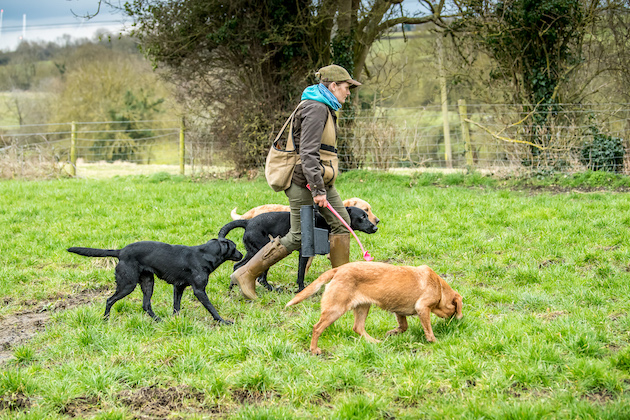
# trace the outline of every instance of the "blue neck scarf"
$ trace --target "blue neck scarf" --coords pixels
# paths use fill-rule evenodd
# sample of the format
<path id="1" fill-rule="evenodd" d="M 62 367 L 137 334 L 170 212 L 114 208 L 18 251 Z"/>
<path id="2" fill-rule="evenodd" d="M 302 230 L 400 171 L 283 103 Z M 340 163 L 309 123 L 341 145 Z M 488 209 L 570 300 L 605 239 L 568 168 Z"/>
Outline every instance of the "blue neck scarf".
<path id="1" fill-rule="evenodd" d="M 304 90 L 302 95 L 301 100 L 314 100 L 325 104 L 335 111 L 339 110 L 342 105 L 327 87 L 321 83 L 310 86 Z"/>

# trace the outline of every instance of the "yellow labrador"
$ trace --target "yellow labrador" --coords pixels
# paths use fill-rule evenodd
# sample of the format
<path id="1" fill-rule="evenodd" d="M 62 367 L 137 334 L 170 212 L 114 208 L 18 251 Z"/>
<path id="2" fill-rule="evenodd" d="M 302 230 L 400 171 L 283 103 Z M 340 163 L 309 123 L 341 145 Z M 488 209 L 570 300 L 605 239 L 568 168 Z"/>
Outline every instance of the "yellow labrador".
<path id="1" fill-rule="evenodd" d="M 289 206 L 277 204 L 266 204 L 254 208 L 241 215 L 237 214 L 235 207 L 231 212 L 231 216 L 233 220 L 242 219 L 250 219 L 260 214 L 270 212 L 286 212 L 290 211 Z M 380 220 L 374 215 L 370 204 L 364 200 L 354 197 L 343 202 L 345 207 L 358 207 L 367 213 L 369 220 L 376 226 Z"/>
<path id="2" fill-rule="evenodd" d="M 312 354 L 321 354 L 321 350 L 317 345 L 318 339 L 323 331 L 346 312 L 353 309 L 355 318 L 353 330 L 371 342 L 378 342 L 365 331 L 365 322 L 371 305 L 374 304 L 397 315 L 398 327 L 388 332 L 388 335 L 403 333 L 408 327 L 406 316 L 419 315 L 427 341 L 436 342 L 431 325 L 430 318 L 431 312 L 442 318 L 449 318 L 454 316 L 458 319 L 462 318 L 462 297 L 428 266 L 398 266 L 376 262 L 352 262 L 325 272 L 312 283 L 294 297 L 286 306 L 294 305 L 315 294 L 324 284 L 329 283 L 321 299 L 321 317 L 314 327 L 310 348 Z"/>

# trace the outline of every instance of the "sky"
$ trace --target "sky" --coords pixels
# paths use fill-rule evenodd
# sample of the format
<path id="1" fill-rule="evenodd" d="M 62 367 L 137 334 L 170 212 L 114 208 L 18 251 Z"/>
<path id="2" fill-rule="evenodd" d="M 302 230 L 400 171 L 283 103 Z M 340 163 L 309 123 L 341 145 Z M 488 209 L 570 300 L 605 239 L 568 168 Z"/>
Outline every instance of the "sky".
<path id="1" fill-rule="evenodd" d="M 22 39 L 29 41 L 36 41 L 59 42 L 64 34 L 70 35 L 73 39 L 86 38 L 93 38 L 99 29 L 104 29 L 115 34 L 121 32 L 125 21 L 128 25 L 131 21 L 120 12 L 103 5 L 98 15 L 89 20 L 81 17 L 90 14 L 94 14 L 98 9 L 98 0 L 0 0 L 0 51 L 14 50 Z"/>
<path id="2" fill-rule="evenodd" d="M 125 23 L 129 26 L 132 22 L 121 11 L 113 9 L 107 5 L 103 5 L 99 13 L 91 19 L 85 19 L 80 16 L 97 13 L 98 7 L 98 0 L 0 0 L 0 51 L 14 50 L 21 40 L 53 42 L 63 44 L 62 36 L 69 35 L 74 39 L 86 38 L 93 39 L 97 30 L 104 29 L 116 35 L 122 31 Z M 419 7 L 417 0 L 404 0 L 405 8 L 409 11 L 413 11 Z M 124 4 L 124 0 L 110 0 L 112 4 Z"/>

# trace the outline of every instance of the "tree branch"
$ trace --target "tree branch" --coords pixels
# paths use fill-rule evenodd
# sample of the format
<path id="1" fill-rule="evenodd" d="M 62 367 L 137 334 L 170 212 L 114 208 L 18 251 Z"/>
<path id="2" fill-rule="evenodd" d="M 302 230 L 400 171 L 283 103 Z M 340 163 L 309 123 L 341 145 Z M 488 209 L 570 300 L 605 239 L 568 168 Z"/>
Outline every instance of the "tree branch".
<path id="1" fill-rule="evenodd" d="M 71 9 L 72 14 L 76 17 L 78 17 L 86 19 L 91 19 L 99 14 L 101 8 L 102 0 L 98 0 L 98 5 L 97 10 L 96 12 L 92 14 L 88 13 L 84 15 L 80 15 L 76 13 Z"/>

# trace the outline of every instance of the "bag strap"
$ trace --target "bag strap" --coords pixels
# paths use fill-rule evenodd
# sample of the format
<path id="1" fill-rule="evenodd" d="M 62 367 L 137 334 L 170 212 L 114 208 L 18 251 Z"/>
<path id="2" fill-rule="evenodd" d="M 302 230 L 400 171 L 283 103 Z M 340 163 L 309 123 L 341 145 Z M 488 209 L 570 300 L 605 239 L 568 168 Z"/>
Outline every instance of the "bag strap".
<path id="1" fill-rule="evenodd" d="M 335 147 L 330 145 L 322 144 L 320 146 L 321 151 L 322 150 L 323 150 L 337 154 L 338 153 L 338 149 Z"/>
<path id="2" fill-rule="evenodd" d="M 287 125 L 291 122 L 292 124 L 292 121 L 296 113 L 299 108 L 305 101 L 301 101 L 288 118 L 277 135 L 272 145 L 276 145 L 282 135 L 286 129 Z M 295 145 L 293 144 L 294 149 L 295 151 Z M 292 140 L 291 142 L 292 144 L 294 142 Z"/>

